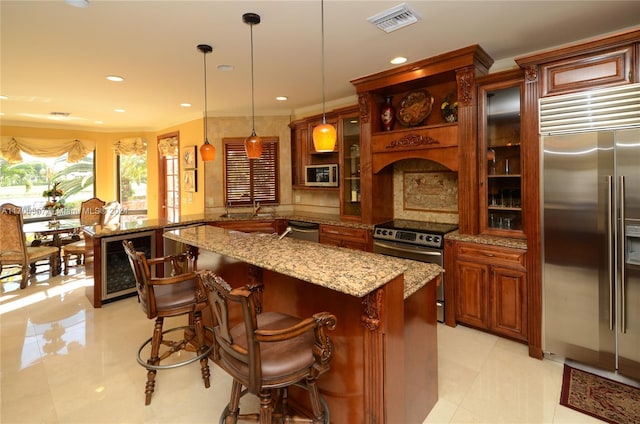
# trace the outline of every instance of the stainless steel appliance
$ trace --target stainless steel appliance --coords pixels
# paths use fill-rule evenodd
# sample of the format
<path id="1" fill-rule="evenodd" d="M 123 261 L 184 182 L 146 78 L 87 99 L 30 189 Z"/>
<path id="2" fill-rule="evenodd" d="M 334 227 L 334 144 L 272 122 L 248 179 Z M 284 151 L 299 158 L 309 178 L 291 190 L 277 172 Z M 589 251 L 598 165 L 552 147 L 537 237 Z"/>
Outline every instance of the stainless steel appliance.
<path id="1" fill-rule="evenodd" d="M 418 261 L 437 264 L 442 267 L 444 263 L 444 235 L 457 229 L 457 225 L 407 220 L 394 220 L 386 223 L 375 225 L 373 235 L 373 252 Z M 441 283 L 437 290 L 437 318 L 439 322 L 444 322 L 445 299 L 444 293 L 445 281 L 444 273 L 441 277 Z"/>
<path id="2" fill-rule="evenodd" d="M 308 186 L 331 187 L 337 187 L 339 183 L 338 172 L 339 167 L 338 164 L 324 164 L 322 165 L 313 165 L 305 166 L 305 185 Z"/>
<path id="3" fill-rule="evenodd" d="M 640 83 L 608 89 L 546 98 L 540 100 L 540 129 L 543 151 L 542 162 L 544 352 L 547 357 L 567 359 L 640 380 Z"/>
<path id="4" fill-rule="evenodd" d="M 319 242 L 319 224 L 302 221 L 289 220 L 287 229 L 291 228 L 290 229 L 288 237 L 301 240 L 305 240 L 315 242 Z"/>

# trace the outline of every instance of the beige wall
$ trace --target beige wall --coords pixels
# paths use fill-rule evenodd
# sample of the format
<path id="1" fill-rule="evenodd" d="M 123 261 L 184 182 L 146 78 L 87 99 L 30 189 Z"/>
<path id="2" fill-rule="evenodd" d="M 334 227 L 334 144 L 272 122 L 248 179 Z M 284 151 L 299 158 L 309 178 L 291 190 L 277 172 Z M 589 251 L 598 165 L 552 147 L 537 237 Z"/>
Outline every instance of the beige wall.
<path id="1" fill-rule="evenodd" d="M 208 117 L 208 137 L 210 142 L 216 149 L 216 157 L 214 161 L 205 164 L 204 181 L 204 210 L 209 213 L 216 213 L 223 212 L 225 208 L 224 201 L 224 181 L 223 162 L 224 156 L 222 142 L 223 138 L 248 137 L 251 133 L 252 124 L 251 117 Z M 291 131 L 289 127 L 290 120 L 289 116 L 267 116 L 255 118 L 255 125 L 256 133 L 262 137 L 279 137 L 279 156 L 280 204 L 275 210 L 282 212 L 288 212 L 292 210 L 291 178 Z"/>
<path id="2" fill-rule="evenodd" d="M 141 137 L 147 140 L 148 186 L 148 216 L 155 219 L 158 215 L 158 163 L 157 140 L 159 136 L 175 132 L 179 133 L 180 149 L 190 146 L 200 146 L 203 142 L 204 125 L 202 118 L 192 121 L 169 127 L 153 132 L 117 132 L 111 133 L 65 129 L 0 126 L 0 134 L 7 136 L 53 139 L 57 138 L 66 139 L 73 138 L 96 141 L 95 159 L 96 173 L 96 196 L 106 201 L 115 200 L 117 196 L 116 156 L 113 149 L 113 143 L 122 138 Z M 216 159 L 205 165 L 198 151 L 198 191 L 194 193 L 186 193 L 181 181 L 181 215 L 186 216 L 206 212 L 216 212 L 224 210 L 223 181 L 223 158 L 222 139 L 228 137 L 248 137 L 251 132 L 251 117 L 209 117 L 208 122 L 209 141 L 216 147 Z M 291 142 L 288 116 L 255 117 L 256 132 L 261 136 L 274 136 L 279 138 L 280 182 L 280 192 L 281 204 L 276 210 L 287 212 L 292 211 L 291 172 Z"/>

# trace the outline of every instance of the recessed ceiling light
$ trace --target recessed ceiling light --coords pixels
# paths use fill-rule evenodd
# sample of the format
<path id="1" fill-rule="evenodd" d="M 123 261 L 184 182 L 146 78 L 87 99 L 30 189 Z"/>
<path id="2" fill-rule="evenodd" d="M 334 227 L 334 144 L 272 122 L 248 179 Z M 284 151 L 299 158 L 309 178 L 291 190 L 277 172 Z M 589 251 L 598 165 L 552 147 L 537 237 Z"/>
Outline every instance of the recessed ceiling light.
<path id="1" fill-rule="evenodd" d="M 100 124 L 98 125 L 105 123 L 102 121 L 98 121 L 100 120 L 96 121 L 93 123 L 98 124 Z"/>
<path id="2" fill-rule="evenodd" d="M 126 111 L 123 109 L 114 109 L 115 112 L 119 113 L 123 113 Z"/>
<path id="3" fill-rule="evenodd" d="M 124 78 L 119 76 L 113 75 L 108 75 L 106 78 L 107 80 L 115 82 L 120 82 L 124 81 Z"/>
<path id="4" fill-rule="evenodd" d="M 288 100 L 288 97 L 286 96 L 278 96 L 277 95 L 276 100 L 280 101 L 284 101 Z"/>
<path id="5" fill-rule="evenodd" d="M 218 65 L 217 68 L 220 71 L 226 72 L 227 71 L 231 71 L 235 68 L 234 67 L 233 65 Z"/>
<path id="6" fill-rule="evenodd" d="M 400 56 L 394 58 L 389 62 L 392 64 L 401 64 L 407 62 L 407 58 L 405 57 Z"/>
<path id="7" fill-rule="evenodd" d="M 185 107 L 190 107 L 193 105 L 189 103 L 181 103 L 180 106 Z"/>
<path id="8" fill-rule="evenodd" d="M 0 95 L 0 100 L 4 100 L 8 99 L 8 96 L 2 95 Z"/>
<path id="9" fill-rule="evenodd" d="M 89 1 L 87 0 L 65 0 L 66 3 L 74 7 L 81 8 L 85 8 L 89 7 Z"/>

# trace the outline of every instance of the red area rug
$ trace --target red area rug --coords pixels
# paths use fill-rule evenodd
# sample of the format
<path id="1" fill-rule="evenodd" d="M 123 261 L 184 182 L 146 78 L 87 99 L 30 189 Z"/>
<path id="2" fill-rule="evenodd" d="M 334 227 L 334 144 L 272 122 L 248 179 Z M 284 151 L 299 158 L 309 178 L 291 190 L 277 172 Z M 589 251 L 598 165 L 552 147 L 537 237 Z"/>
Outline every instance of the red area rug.
<path id="1" fill-rule="evenodd" d="M 574 368 L 565 364 L 564 370 L 560 404 L 567 407 L 607 422 L 617 424 L 640 424 L 640 389 L 587 372 Z"/>

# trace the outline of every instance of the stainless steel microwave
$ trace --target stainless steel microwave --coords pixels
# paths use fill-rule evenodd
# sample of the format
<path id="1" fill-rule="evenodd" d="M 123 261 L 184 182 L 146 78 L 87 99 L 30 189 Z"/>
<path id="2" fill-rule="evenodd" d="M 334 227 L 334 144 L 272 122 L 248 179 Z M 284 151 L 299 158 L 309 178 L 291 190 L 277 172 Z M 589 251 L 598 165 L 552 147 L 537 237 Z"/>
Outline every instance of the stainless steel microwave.
<path id="1" fill-rule="evenodd" d="M 315 165 L 305 166 L 305 186 L 331 187 L 336 187 L 339 185 L 338 174 L 338 164 L 326 164 L 322 165 Z"/>

